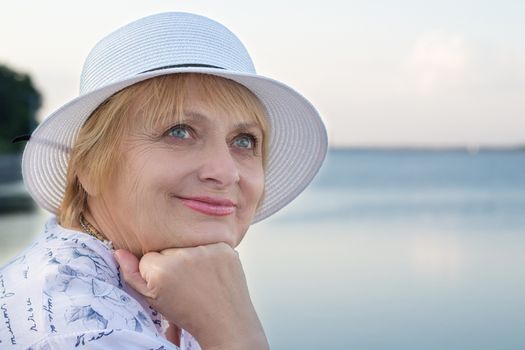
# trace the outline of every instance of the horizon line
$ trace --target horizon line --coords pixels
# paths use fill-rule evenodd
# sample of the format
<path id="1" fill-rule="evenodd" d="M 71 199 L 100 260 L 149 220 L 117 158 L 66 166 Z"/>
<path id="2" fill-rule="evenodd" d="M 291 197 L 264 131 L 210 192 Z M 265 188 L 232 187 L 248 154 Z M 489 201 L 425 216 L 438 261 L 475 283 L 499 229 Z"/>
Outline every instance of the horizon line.
<path id="1" fill-rule="evenodd" d="M 516 145 L 477 145 L 473 146 L 469 145 L 442 145 L 444 146 L 436 145 L 330 145 L 329 150 L 342 151 L 346 150 L 355 151 L 462 151 L 470 153 L 474 153 L 490 151 L 525 151 L 525 144 L 520 144 Z"/>

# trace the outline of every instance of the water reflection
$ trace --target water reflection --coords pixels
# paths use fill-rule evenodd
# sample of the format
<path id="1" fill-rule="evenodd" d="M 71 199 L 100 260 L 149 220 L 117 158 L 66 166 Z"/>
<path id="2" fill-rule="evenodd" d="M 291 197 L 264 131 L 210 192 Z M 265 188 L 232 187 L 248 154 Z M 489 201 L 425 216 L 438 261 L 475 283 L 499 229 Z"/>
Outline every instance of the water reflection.
<path id="1" fill-rule="evenodd" d="M 262 313 L 262 318 L 277 349 L 297 348 L 360 349 L 520 349 L 525 343 L 522 331 L 525 326 L 525 273 L 522 268 L 525 258 L 521 248 L 525 246 L 525 238 L 518 232 L 502 232 L 501 236 L 466 232 L 451 232 L 435 230 L 385 228 L 378 230 L 371 227 L 298 225 L 293 233 L 288 226 L 273 225 L 269 223 L 255 226 L 240 249 L 254 298 Z M 500 347 L 503 341 L 507 347 Z"/>
<path id="2" fill-rule="evenodd" d="M 458 235 L 442 232 L 429 232 L 427 231 L 413 237 L 409 245 L 410 249 L 411 263 L 415 277 L 419 280 L 430 280 L 458 281 L 462 274 L 465 257 L 465 253 L 461 244 L 462 243 Z"/>
<path id="3" fill-rule="evenodd" d="M 523 251 L 525 244 L 525 153 L 479 155 L 475 157 L 458 153 L 442 154 L 354 153 L 330 154 L 327 168 L 316 183 L 289 206 L 269 219 L 253 226 L 238 249 L 244 266 L 252 297 L 270 340 L 272 349 L 404 349 L 477 349 L 525 349 L 525 255 Z M 41 212 L 27 216 L 13 215 L 0 217 L 0 260 L 21 248 L 45 221 L 46 215 Z"/>

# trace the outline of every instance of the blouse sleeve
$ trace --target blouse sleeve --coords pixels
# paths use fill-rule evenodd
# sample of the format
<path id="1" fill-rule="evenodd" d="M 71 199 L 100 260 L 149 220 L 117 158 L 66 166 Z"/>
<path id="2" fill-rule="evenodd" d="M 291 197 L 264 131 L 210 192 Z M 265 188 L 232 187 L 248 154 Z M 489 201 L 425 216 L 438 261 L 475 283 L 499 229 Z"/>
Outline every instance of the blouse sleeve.
<path id="1" fill-rule="evenodd" d="M 180 350 L 180 348 L 165 339 L 152 337 L 147 334 L 137 332 L 124 329 L 106 329 L 104 330 L 96 330 L 85 332 L 62 335 L 51 336 L 44 339 L 29 347 L 28 350 L 72 349 L 101 350 L 111 349 L 134 350 Z"/>
<path id="2" fill-rule="evenodd" d="M 43 309 L 41 322 L 44 332 L 40 338 L 28 349 L 138 349 L 173 350 L 179 348 L 166 339 L 162 331 L 160 315 L 132 290 L 127 288 L 120 279 L 119 272 L 115 262 L 101 255 L 84 245 L 57 249 L 51 253 L 41 275 L 44 280 L 41 295 Z"/>

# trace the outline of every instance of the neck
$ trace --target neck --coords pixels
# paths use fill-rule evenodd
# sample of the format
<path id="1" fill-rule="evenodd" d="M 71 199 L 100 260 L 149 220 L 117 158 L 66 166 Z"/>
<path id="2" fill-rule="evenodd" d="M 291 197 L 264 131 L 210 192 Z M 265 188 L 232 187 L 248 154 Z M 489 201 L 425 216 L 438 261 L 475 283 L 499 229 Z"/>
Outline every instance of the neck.
<path id="1" fill-rule="evenodd" d="M 79 223 L 82 228 L 83 231 L 89 235 L 99 240 L 107 245 L 109 249 L 114 249 L 111 241 L 101 232 L 90 223 L 87 218 L 86 218 L 84 213 L 80 213 L 79 218 Z"/>
<path id="2" fill-rule="evenodd" d="M 103 233 L 107 240 L 111 241 L 115 250 L 120 249 L 125 249 L 136 255 L 139 259 L 142 255 L 141 246 L 133 238 L 133 234 L 124 227 L 125 222 L 114 216 L 115 211 L 110 211 L 106 205 L 99 200 L 94 201 L 88 198 L 88 209 L 84 214 L 85 217 L 98 232 Z M 120 226 L 117 222 L 121 222 Z"/>

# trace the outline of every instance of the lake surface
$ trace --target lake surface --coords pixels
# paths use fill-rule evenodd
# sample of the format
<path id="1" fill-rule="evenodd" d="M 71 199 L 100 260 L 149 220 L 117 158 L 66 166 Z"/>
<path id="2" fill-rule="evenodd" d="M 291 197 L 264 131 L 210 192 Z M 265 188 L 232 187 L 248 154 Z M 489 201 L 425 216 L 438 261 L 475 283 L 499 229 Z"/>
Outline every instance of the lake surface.
<path id="1" fill-rule="evenodd" d="M 272 217 L 252 227 L 239 248 L 254 303 L 265 328 L 272 349 L 525 349 L 525 152 L 509 151 L 487 151 L 474 154 L 458 151 L 338 151 L 330 151 L 324 166 L 313 184 L 289 206 Z M 28 215 L 12 214 L 0 216 L 0 263 L 5 261 L 27 243 L 46 219 L 44 211 Z"/>

